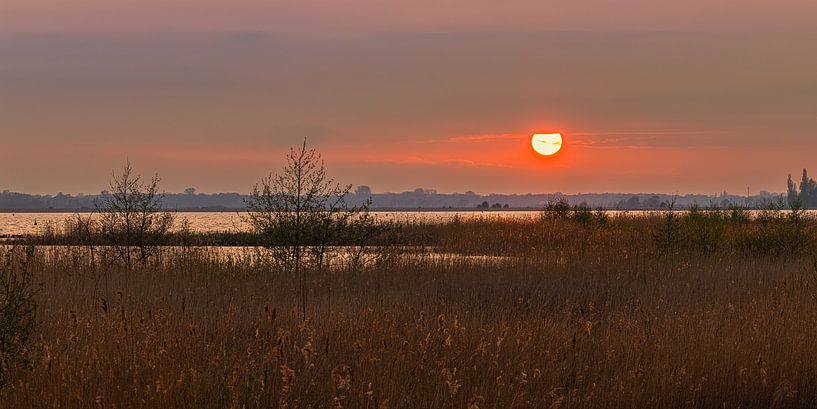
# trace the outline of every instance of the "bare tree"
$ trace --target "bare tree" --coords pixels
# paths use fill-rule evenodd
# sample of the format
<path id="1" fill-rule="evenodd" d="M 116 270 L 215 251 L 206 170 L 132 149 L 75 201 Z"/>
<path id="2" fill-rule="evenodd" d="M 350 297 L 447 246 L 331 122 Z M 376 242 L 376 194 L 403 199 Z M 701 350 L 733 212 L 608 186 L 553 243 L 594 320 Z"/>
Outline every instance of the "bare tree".
<path id="1" fill-rule="evenodd" d="M 104 242 L 114 251 L 114 257 L 126 265 L 129 270 L 135 262 L 145 263 L 154 254 L 165 239 L 173 224 L 174 218 L 171 213 L 162 211 L 161 203 L 164 195 L 158 189 L 160 178 L 154 175 L 148 183 L 142 182 L 141 177 L 134 174 L 131 166 L 128 162 L 120 175 L 113 174 L 110 184 L 110 190 L 96 206 L 100 216 L 100 229 Z"/>
<path id="2" fill-rule="evenodd" d="M 312 267 L 323 270 L 329 245 L 336 235 L 352 217 L 367 210 L 366 206 L 349 206 L 346 201 L 352 185 L 342 186 L 327 176 L 321 156 L 313 149 L 308 147 L 305 139 L 300 147 L 291 149 L 286 158 L 286 163 L 278 174 L 267 176 L 254 186 L 246 203 L 248 209 L 247 220 L 279 266 L 286 271 L 293 271 L 299 276 L 302 313 L 306 314 L 305 268 Z"/>

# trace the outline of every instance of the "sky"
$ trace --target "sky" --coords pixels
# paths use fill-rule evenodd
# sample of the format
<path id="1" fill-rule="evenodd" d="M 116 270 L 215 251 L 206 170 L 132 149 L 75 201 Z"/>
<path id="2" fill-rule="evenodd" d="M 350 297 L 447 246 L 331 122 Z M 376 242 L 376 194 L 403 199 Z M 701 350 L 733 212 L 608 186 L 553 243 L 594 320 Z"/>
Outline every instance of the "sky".
<path id="1" fill-rule="evenodd" d="M 5 0 L 0 3 L 0 189 L 33 193 L 95 193 L 106 188 L 111 172 L 129 162 L 143 175 L 160 174 L 164 190 L 177 192 L 192 186 L 203 192 L 246 192 L 260 178 L 280 168 L 286 150 L 305 139 L 324 156 L 328 173 L 343 183 L 370 186 L 376 192 L 431 188 L 443 192 L 512 193 L 579 192 L 736 193 L 785 190 L 786 175 L 810 167 L 817 171 L 817 118 L 817 2 L 810 0 L 710 0 L 706 1 L 632 0 L 540 1 L 435 0 L 395 1 L 155 0 Z M 530 148 L 531 133 L 556 130 L 564 135 L 564 150 L 552 157 L 536 156 Z"/>

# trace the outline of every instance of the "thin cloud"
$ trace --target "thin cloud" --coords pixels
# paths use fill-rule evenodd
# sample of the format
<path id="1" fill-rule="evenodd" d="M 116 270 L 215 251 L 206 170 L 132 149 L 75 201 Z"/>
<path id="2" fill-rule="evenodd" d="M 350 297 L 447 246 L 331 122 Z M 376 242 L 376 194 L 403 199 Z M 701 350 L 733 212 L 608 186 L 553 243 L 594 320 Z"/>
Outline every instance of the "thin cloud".
<path id="1" fill-rule="evenodd" d="M 462 135 L 447 137 L 411 140 L 403 140 L 398 143 L 405 144 L 428 144 L 451 143 L 474 142 L 485 142 L 507 140 L 522 140 L 528 136 L 524 134 L 514 133 L 504 133 L 492 134 L 482 134 Z"/>
<path id="2" fill-rule="evenodd" d="M 564 134 L 568 140 L 570 145 L 586 147 L 596 147 L 600 148 L 611 147 L 626 147 L 631 148 L 686 145 L 689 143 L 678 143 L 678 139 L 669 137 L 694 136 L 704 135 L 710 132 L 700 131 L 582 131 L 578 132 L 565 132 Z M 443 140 L 433 140 L 428 142 L 454 142 L 458 143 L 467 142 L 471 143 L 505 141 L 517 141 L 529 138 L 530 134 L 508 133 L 499 133 L 497 134 L 485 134 L 454 136 Z"/>
<path id="3" fill-rule="evenodd" d="M 679 135 L 700 134 L 707 133 L 704 131 L 597 131 L 593 132 L 571 132 L 570 135 L 579 136 L 604 136 L 627 135 Z"/>
<path id="4" fill-rule="evenodd" d="M 592 132 L 572 132 L 568 134 L 571 138 L 571 144 L 578 146 L 598 148 L 636 148 L 655 147 L 678 146 L 695 146 L 700 145 L 700 137 L 712 132 L 700 131 L 594 131 Z"/>
<path id="5" fill-rule="evenodd" d="M 368 159 L 367 162 L 372 163 L 388 164 L 407 165 L 452 165 L 474 167 L 508 168 L 514 167 L 506 164 L 492 162 L 478 161 L 467 159 L 461 159 L 457 158 L 451 159 L 431 159 L 418 156 L 410 156 L 405 158 L 389 159 Z"/>
<path id="6" fill-rule="evenodd" d="M 491 134 L 469 135 L 451 137 L 446 140 L 452 142 L 482 142 L 486 141 L 509 140 L 520 140 L 526 138 L 526 135 L 518 134 L 507 133 L 505 134 Z"/>

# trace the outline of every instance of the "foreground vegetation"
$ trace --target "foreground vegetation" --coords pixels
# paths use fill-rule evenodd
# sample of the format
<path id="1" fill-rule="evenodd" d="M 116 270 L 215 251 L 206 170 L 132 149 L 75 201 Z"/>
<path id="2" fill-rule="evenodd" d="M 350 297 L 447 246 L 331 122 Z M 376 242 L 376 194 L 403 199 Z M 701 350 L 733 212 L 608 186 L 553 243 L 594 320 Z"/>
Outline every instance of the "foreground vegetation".
<path id="1" fill-rule="evenodd" d="M 6 271 L 29 272 L 36 284 L 37 328 L 25 352 L 29 359 L 10 368 L 0 399 L 4 407 L 205 407 L 496 408 L 527 407 L 813 407 L 817 405 L 817 269 L 815 262 L 815 222 L 799 212 L 768 212 L 751 219 L 738 209 L 636 217 L 603 218 L 579 207 L 560 213 L 545 213 L 541 220 L 490 219 L 406 225 L 379 233 L 359 249 L 366 257 L 350 257 L 350 248 L 329 247 L 327 267 L 320 271 L 308 262 L 300 275 L 279 265 L 261 248 L 226 249 L 186 245 L 159 248 L 155 256 L 129 268 L 102 246 L 8 246 L 0 250 Z M 308 292 L 305 316 L 301 289 Z M 350 243 L 339 234 L 333 245 Z"/>

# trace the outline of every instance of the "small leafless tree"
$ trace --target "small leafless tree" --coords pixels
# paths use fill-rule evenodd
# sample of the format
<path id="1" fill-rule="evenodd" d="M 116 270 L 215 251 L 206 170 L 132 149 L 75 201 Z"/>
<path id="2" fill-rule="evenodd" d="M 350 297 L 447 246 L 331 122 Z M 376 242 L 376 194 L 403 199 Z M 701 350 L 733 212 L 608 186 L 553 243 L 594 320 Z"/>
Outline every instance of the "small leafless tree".
<path id="1" fill-rule="evenodd" d="M 127 163 L 120 174 L 113 174 L 110 184 L 110 190 L 97 205 L 97 211 L 100 215 L 100 232 L 103 242 L 111 248 L 116 259 L 126 265 L 128 269 L 132 268 L 135 262 L 144 263 L 155 254 L 158 248 L 165 241 L 175 219 L 171 213 L 162 211 L 163 194 L 159 192 L 159 176 L 154 176 L 148 183 L 142 182 L 141 177 L 134 174 L 130 163 Z"/>
<path id="2" fill-rule="evenodd" d="M 324 268 L 328 251 L 333 239 L 354 216 L 366 211 L 368 206 L 349 206 L 346 200 L 352 185 L 342 186 L 327 176 L 321 156 L 313 149 L 308 147 L 305 139 L 300 147 L 291 149 L 286 158 L 286 163 L 278 174 L 268 176 L 254 186 L 246 203 L 248 211 L 246 218 L 255 233 L 261 237 L 264 245 L 271 253 L 272 257 L 283 270 L 292 271 L 299 276 L 302 313 L 306 314 L 307 299 L 305 269 L 313 267 L 319 271 Z"/>

